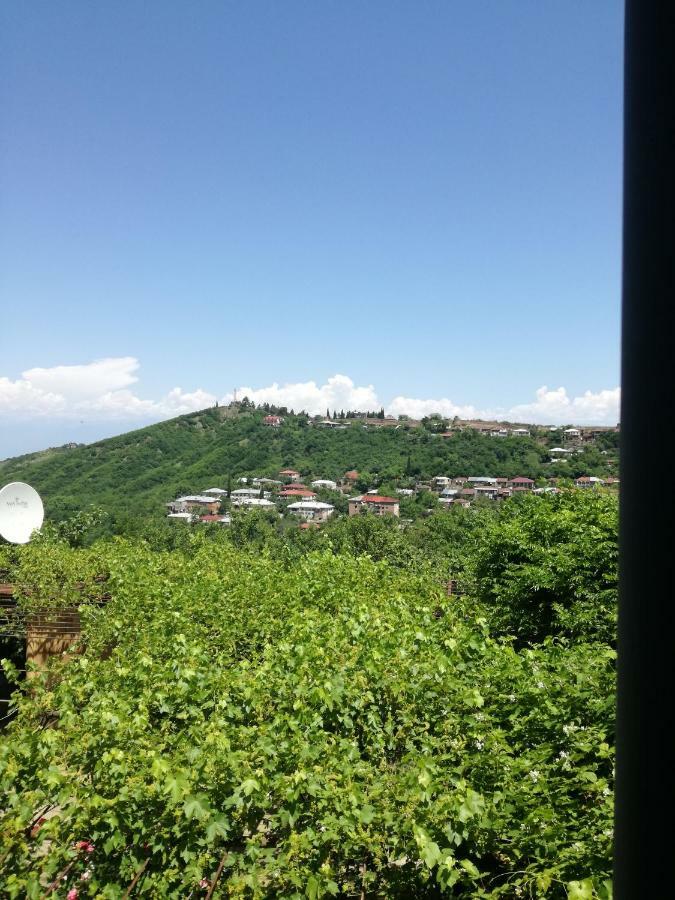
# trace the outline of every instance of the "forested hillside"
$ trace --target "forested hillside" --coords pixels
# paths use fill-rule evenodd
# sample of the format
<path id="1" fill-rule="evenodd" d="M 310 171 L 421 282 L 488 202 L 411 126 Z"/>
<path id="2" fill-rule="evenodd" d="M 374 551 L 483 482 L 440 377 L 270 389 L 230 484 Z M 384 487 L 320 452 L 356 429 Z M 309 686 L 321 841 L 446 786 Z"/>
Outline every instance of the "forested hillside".
<path id="1" fill-rule="evenodd" d="M 534 478 L 608 474 L 610 458 L 592 445 L 568 461 L 551 463 L 548 450 L 561 436 L 543 432 L 539 440 L 525 437 L 492 438 L 468 430 L 441 437 L 442 424 L 430 422 L 414 428 L 402 422 L 399 427 L 365 427 L 357 421 L 342 429 L 328 430 L 311 423 L 307 416 L 287 415 L 281 428 L 265 427 L 263 410 L 220 407 L 187 415 L 85 446 L 55 449 L 0 462 L 0 483 L 18 480 L 32 484 L 43 496 L 48 516 L 59 519 L 93 504 L 116 516 L 152 512 L 180 493 L 197 491 L 212 486 L 224 486 L 229 476 L 256 475 L 276 476 L 281 467 L 290 466 L 309 476 L 338 479 L 350 468 L 360 471 L 364 488 L 406 475 L 424 480 L 440 474 L 451 476 L 485 475 L 510 477 L 521 475 Z"/>

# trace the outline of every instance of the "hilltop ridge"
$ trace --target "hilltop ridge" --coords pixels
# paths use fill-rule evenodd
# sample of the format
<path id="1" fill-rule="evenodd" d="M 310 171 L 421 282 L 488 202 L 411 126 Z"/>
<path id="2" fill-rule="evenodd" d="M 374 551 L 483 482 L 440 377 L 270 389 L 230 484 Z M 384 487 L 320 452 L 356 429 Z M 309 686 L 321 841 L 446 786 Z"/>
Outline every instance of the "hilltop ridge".
<path id="1" fill-rule="evenodd" d="M 437 475 L 486 474 L 509 477 L 522 475 L 534 478 L 617 474 L 618 430 L 609 428 L 582 429 L 571 445 L 576 450 L 567 461 L 552 460 L 549 450 L 566 441 L 561 430 L 515 423 L 466 422 L 433 416 L 422 420 L 390 419 L 379 413 L 362 416 L 334 413 L 335 418 L 312 417 L 266 406 L 257 408 L 245 401 L 227 406 L 211 407 L 86 445 L 67 445 L 0 461 L 0 483 L 16 480 L 30 482 L 42 494 L 48 515 L 58 519 L 91 504 L 98 505 L 112 513 L 136 514 L 156 511 L 163 503 L 180 494 L 245 475 L 272 476 L 285 466 L 292 466 L 304 475 L 336 479 L 354 468 L 375 484 L 407 476 L 427 479 Z M 507 428 L 527 428 L 530 434 L 497 434 Z M 282 419 L 276 428 L 264 425 L 265 417 Z"/>

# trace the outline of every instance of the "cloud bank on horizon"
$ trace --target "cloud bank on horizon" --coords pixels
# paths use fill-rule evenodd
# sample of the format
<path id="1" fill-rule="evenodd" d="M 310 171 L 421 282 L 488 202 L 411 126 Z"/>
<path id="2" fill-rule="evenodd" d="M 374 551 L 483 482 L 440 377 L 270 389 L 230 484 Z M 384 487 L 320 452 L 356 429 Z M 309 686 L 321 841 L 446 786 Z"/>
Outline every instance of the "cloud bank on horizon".
<path id="1" fill-rule="evenodd" d="M 232 392 L 221 396 L 200 388 L 192 392 L 176 387 L 158 399 L 141 399 L 132 388 L 138 381 L 139 361 L 133 356 L 102 359 L 79 365 L 63 365 L 25 370 L 17 380 L 0 376 L 0 421 L 63 420 L 85 417 L 91 421 L 148 422 L 188 413 L 220 403 L 228 403 L 233 397 Z M 620 387 L 595 392 L 588 390 L 580 396 L 570 397 L 564 387 L 553 389 L 543 386 L 537 390 L 532 401 L 505 408 L 481 409 L 469 404 L 458 404 L 447 398 L 415 398 L 398 395 L 388 402 L 380 400 L 374 385 L 358 386 L 347 375 L 335 374 L 322 385 L 312 381 L 271 385 L 260 388 L 245 386 L 237 389 L 239 399 L 246 396 L 257 404 L 268 403 L 314 414 L 323 414 L 328 409 L 365 411 L 383 408 L 391 416 L 406 415 L 418 419 L 436 412 L 447 417 L 497 419 L 542 424 L 616 424 L 619 420 Z"/>

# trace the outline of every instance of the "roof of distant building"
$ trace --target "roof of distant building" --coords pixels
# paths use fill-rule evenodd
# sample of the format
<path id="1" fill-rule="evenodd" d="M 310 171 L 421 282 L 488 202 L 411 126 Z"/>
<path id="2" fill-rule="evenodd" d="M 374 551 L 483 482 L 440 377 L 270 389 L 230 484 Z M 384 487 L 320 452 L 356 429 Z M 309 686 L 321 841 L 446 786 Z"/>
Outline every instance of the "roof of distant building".
<path id="1" fill-rule="evenodd" d="M 287 509 L 292 510 L 310 510 L 321 511 L 334 510 L 334 505 L 319 501 L 306 500 L 293 503 L 288 505 Z"/>
<path id="2" fill-rule="evenodd" d="M 310 497 L 315 497 L 316 493 L 305 488 L 290 488 L 279 492 L 279 496 L 282 498 L 299 496 Z"/>

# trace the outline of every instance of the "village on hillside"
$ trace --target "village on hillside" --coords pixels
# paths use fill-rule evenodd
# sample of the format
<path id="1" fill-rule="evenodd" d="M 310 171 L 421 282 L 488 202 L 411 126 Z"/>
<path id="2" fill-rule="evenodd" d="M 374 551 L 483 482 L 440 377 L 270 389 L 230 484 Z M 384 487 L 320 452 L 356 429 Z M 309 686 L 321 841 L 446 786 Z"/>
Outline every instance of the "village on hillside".
<path id="1" fill-rule="evenodd" d="M 296 520 L 300 528 L 319 527 L 335 515 L 369 515 L 401 517 L 401 505 L 407 500 L 425 495 L 427 503 L 424 514 L 457 505 L 467 508 L 483 501 L 500 502 L 520 493 L 544 494 L 559 493 L 563 488 L 589 490 L 618 490 L 620 480 L 614 476 L 581 475 L 573 479 L 554 477 L 535 480 L 523 474 L 508 478 L 485 473 L 463 474 L 437 474 L 429 480 L 417 480 L 405 477 L 389 482 L 390 493 L 382 492 L 382 485 L 366 485 L 357 470 L 348 471 L 338 480 L 327 478 L 319 472 L 301 472 L 287 466 L 279 470 L 274 478 L 263 475 L 239 476 L 234 487 L 229 477 L 227 486 L 210 486 L 166 502 L 167 517 L 187 522 L 230 524 L 233 511 L 258 509 Z M 549 462 L 553 464 L 584 452 L 584 448 L 608 432 L 619 433 L 620 427 L 535 426 L 516 423 L 453 420 L 449 422 L 439 417 L 434 437 L 451 438 L 459 432 L 467 430 L 495 438 L 533 437 L 555 433 L 561 437 L 561 446 L 547 447 Z M 336 413 L 308 418 L 307 424 L 322 429 L 347 429 L 357 422 L 365 428 L 419 428 L 425 423 L 405 417 L 386 417 L 383 410 L 378 414 Z M 269 429 L 283 428 L 288 412 L 273 410 L 263 417 L 262 426 Z"/>

